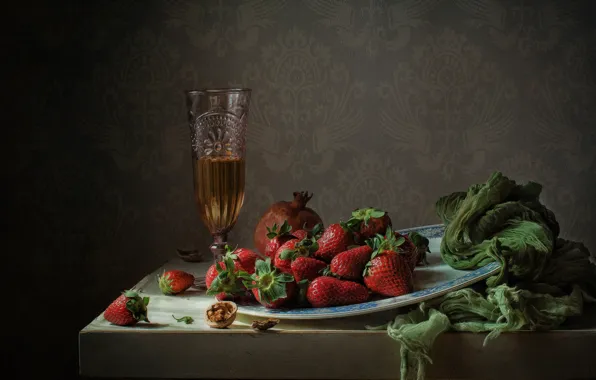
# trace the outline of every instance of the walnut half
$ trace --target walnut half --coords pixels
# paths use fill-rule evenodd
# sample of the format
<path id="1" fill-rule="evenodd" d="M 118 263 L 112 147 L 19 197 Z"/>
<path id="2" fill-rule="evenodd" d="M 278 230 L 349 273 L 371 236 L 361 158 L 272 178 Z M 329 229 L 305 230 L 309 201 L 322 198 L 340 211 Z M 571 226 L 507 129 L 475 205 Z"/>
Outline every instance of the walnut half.
<path id="1" fill-rule="evenodd" d="M 221 301 L 213 304 L 208 307 L 205 312 L 205 320 L 208 325 L 213 328 L 226 328 L 231 325 L 234 321 L 236 317 L 237 311 L 237 306 L 234 302 L 226 301 Z"/>

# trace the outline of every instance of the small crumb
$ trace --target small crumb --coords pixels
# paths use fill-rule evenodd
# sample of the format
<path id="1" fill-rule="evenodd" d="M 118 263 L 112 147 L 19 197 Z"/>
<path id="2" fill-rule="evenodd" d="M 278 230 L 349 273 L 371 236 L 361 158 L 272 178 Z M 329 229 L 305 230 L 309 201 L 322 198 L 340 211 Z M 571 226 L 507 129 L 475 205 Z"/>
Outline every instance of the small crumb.
<path id="1" fill-rule="evenodd" d="M 269 329 L 277 325 L 280 321 L 281 320 L 277 319 L 270 318 L 265 320 L 260 321 L 256 320 L 252 322 L 251 326 L 252 328 L 260 331 L 264 331 Z"/>

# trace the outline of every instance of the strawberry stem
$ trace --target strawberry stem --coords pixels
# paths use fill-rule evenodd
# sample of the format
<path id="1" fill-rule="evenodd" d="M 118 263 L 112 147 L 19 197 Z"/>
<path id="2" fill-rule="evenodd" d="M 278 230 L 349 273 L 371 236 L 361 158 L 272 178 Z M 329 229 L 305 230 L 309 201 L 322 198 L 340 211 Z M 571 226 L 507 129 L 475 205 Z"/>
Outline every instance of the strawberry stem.
<path id="1" fill-rule="evenodd" d="M 180 318 L 178 318 L 173 315 L 171 316 L 178 322 L 183 322 L 186 324 L 191 324 L 195 321 L 194 320 L 192 317 L 188 316 L 184 316 Z"/>

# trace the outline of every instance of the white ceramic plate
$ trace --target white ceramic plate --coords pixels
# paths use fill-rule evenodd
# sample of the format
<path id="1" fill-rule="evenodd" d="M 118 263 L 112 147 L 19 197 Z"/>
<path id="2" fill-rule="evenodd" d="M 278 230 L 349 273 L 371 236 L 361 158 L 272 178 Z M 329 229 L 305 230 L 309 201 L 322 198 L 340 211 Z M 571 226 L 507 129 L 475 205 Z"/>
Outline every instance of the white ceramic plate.
<path id="1" fill-rule="evenodd" d="M 429 300 L 480 281 L 498 272 L 500 264 L 492 263 L 473 271 L 464 271 L 456 270 L 443 263 L 439 252 L 440 244 L 444 231 L 444 225 L 431 225 L 399 230 L 403 233 L 416 231 L 428 238 L 430 242 L 429 246 L 431 253 L 426 254 L 430 265 L 415 267 L 415 291 L 409 294 L 397 297 L 387 298 L 358 304 L 324 308 L 271 309 L 266 308 L 258 304 L 238 307 L 238 313 L 246 315 L 269 318 L 304 320 L 311 319 L 323 319 L 348 317 L 379 312 L 397 308 Z"/>

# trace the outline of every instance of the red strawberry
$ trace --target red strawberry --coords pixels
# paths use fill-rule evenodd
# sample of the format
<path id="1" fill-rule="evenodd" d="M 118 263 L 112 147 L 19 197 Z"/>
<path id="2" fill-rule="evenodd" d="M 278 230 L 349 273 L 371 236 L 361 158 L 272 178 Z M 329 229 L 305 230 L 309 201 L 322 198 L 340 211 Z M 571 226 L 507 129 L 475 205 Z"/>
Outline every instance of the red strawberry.
<path id="1" fill-rule="evenodd" d="M 297 257 L 291 264 L 291 270 L 296 282 L 301 282 L 299 281 L 306 280 L 311 281 L 320 276 L 322 272 L 327 266 L 325 262 L 309 257 Z"/>
<path id="2" fill-rule="evenodd" d="M 134 325 L 139 321 L 149 322 L 147 315 L 147 306 L 149 303 L 149 297 L 140 297 L 135 291 L 129 290 L 125 290 L 117 299 L 112 302 L 104 312 L 104 318 L 111 323 L 120 326 L 129 326 Z"/>
<path id="3" fill-rule="evenodd" d="M 305 239 L 308 235 L 308 232 L 305 230 L 298 230 L 294 232 L 290 235 L 300 240 L 301 240 Z"/>
<path id="4" fill-rule="evenodd" d="M 394 239 L 392 244 L 395 245 L 395 242 L 399 243 L 400 241 L 404 241 L 396 247 L 388 248 L 388 249 L 394 249 L 397 253 L 406 257 L 409 265 L 410 270 L 413 272 L 418 262 L 419 258 L 419 254 L 418 250 L 414 244 L 409 238 L 408 236 L 403 235 L 396 231 L 394 234 Z"/>
<path id="5" fill-rule="evenodd" d="M 262 260 L 257 260 L 255 273 L 245 277 L 244 283 L 247 288 L 251 289 L 256 300 L 267 308 L 279 308 L 292 301 L 296 293 L 297 286 L 292 275 L 280 272 L 270 264 L 272 259 L 268 258 L 264 261 Z"/>
<path id="6" fill-rule="evenodd" d="M 242 281 L 243 277 L 250 275 L 242 269 L 239 263 L 234 261 L 230 255 L 226 255 L 223 260 L 211 266 L 206 273 L 205 281 L 207 289 L 206 294 L 211 296 L 215 296 L 217 300 L 243 300 L 247 294 L 247 290 Z"/>
<path id="7" fill-rule="evenodd" d="M 375 244 L 375 250 L 366 266 L 364 273 L 364 284 L 372 291 L 379 294 L 392 297 L 403 295 L 409 293 L 413 290 L 412 271 L 410 269 L 409 262 L 407 257 L 391 250 L 383 250 L 378 248 L 379 244 Z"/>
<path id="8" fill-rule="evenodd" d="M 341 278 L 351 280 L 357 280 L 361 279 L 364 268 L 369 261 L 371 257 L 373 250 L 370 246 L 366 245 L 352 248 L 340 253 L 333 258 L 330 265 L 330 273 Z"/>
<path id="9" fill-rule="evenodd" d="M 291 240 L 283 244 L 276 253 L 274 262 L 274 266 L 284 273 L 292 273 L 291 267 L 292 261 L 301 256 L 310 256 L 317 248 L 317 243 L 311 238 L 306 238 L 302 240 Z"/>
<path id="10" fill-rule="evenodd" d="M 290 235 L 291 227 L 285 220 L 282 225 L 278 228 L 277 224 L 275 224 L 271 227 L 267 227 L 267 236 L 270 240 L 266 244 L 264 254 L 268 257 L 274 259 L 276 251 L 280 248 L 279 247 L 289 240 L 294 239 L 299 237 Z"/>
<path id="11" fill-rule="evenodd" d="M 255 269 L 255 261 L 261 257 L 257 253 L 249 249 L 245 248 L 237 248 L 233 251 L 228 245 L 226 254 L 233 259 L 235 263 L 235 267 L 240 268 L 250 274 L 254 273 Z"/>
<path id="12" fill-rule="evenodd" d="M 159 287 L 163 294 L 170 295 L 174 295 L 183 292 L 189 288 L 194 284 L 195 278 L 192 274 L 179 270 L 170 270 L 163 273 L 158 279 L 158 283 Z"/>
<path id="13" fill-rule="evenodd" d="M 368 239 L 372 238 L 378 234 L 381 234 L 385 232 L 387 228 L 392 226 L 391 220 L 387 212 L 374 208 L 364 208 L 362 209 L 358 209 L 352 212 L 352 216 L 346 223 L 355 233 L 358 238 L 358 242 L 361 243 Z"/>
<path id="14" fill-rule="evenodd" d="M 334 256 L 346 250 L 348 245 L 352 243 L 353 236 L 348 226 L 342 223 L 335 223 L 337 224 L 332 224 L 327 227 L 317 242 L 318 246 L 318 250 L 313 255 L 314 257 L 329 263 Z"/>
<path id="15" fill-rule="evenodd" d="M 389 227 L 386 232 L 385 237 L 379 234 L 376 238 L 372 239 L 373 242 L 380 251 L 393 251 L 405 257 L 411 272 L 413 272 L 419 257 L 418 251 L 415 245 L 406 236 L 402 235 L 398 232 L 393 232 Z"/>
<path id="16" fill-rule="evenodd" d="M 369 290 L 364 286 L 355 282 L 341 280 L 333 277 L 323 276 L 313 280 L 308 287 L 306 295 L 308 302 L 315 308 L 355 304 L 365 302 L 369 296 Z"/>

